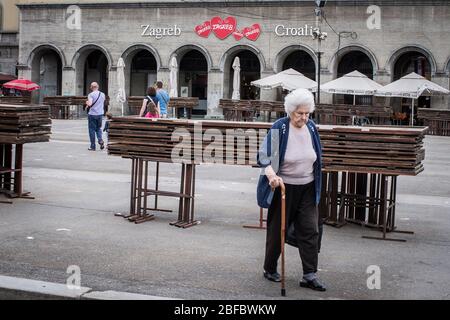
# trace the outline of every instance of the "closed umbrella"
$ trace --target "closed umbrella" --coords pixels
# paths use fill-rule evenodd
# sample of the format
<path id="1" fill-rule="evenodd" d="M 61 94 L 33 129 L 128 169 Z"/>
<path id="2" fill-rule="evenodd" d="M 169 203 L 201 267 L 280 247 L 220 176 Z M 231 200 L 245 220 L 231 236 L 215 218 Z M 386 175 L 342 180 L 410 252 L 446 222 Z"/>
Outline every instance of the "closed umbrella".
<path id="1" fill-rule="evenodd" d="M 300 88 L 308 89 L 315 92 L 316 82 L 308 78 L 301 73 L 291 68 L 270 76 L 258 80 L 252 81 L 251 84 L 262 89 L 272 89 L 278 87 L 282 87 L 283 89 L 291 91 Z"/>
<path id="2" fill-rule="evenodd" d="M 442 87 L 435 83 L 430 81 L 414 72 L 413 72 L 383 87 L 376 91 L 375 95 L 378 96 L 391 97 L 412 98 L 411 119 L 411 126 L 413 125 L 414 111 L 414 99 L 417 99 L 421 96 L 439 96 L 446 95 L 450 94 L 450 91 Z"/>
<path id="3" fill-rule="evenodd" d="M 170 85 L 169 96 L 172 97 L 178 97 L 178 67 L 177 60 L 176 56 L 173 56 L 170 62 L 169 87 Z M 173 117 L 177 117 L 175 113 L 176 109 L 172 107 Z"/>
<path id="4" fill-rule="evenodd" d="M 346 94 L 353 95 L 354 99 L 353 100 L 355 105 L 355 95 L 373 95 L 378 90 L 382 88 L 382 85 L 379 84 L 358 71 L 355 71 L 348 73 L 341 77 L 321 85 L 320 90 L 328 93 L 339 94 Z"/>
<path id="5" fill-rule="evenodd" d="M 123 58 L 119 58 L 117 65 L 117 80 L 118 92 L 116 98 L 117 102 L 121 103 L 121 105 L 122 117 L 124 114 L 124 104 L 126 100 L 125 85 L 125 73 L 124 75 L 125 64 Z"/>
<path id="6" fill-rule="evenodd" d="M 234 71 L 233 80 L 233 85 L 232 100 L 240 100 L 240 61 L 239 57 L 235 57 L 234 61 L 232 66 Z"/>
<path id="7" fill-rule="evenodd" d="M 170 70 L 169 81 L 170 87 L 169 96 L 172 97 L 178 97 L 178 66 L 176 56 L 175 56 L 171 58 L 170 66 Z"/>
<path id="8" fill-rule="evenodd" d="M 3 84 L 3 87 L 13 89 L 25 91 L 33 91 L 41 88 L 40 87 L 39 85 L 29 80 L 25 79 L 16 79 Z"/>

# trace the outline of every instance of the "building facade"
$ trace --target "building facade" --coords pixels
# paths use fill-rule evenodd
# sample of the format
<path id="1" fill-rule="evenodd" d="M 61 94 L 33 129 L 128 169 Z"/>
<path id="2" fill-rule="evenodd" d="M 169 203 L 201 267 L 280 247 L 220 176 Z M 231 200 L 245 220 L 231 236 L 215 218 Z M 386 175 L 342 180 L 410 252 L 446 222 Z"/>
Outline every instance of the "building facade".
<path id="1" fill-rule="evenodd" d="M 15 1 L 1 0 L 0 3 L 0 83 L 5 82 L 15 77 L 17 72 L 16 67 L 18 61 L 19 49 L 18 29 L 19 11 L 15 5 Z"/>
<path id="2" fill-rule="evenodd" d="M 144 95 L 146 87 L 158 79 L 168 86 L 171 58 L 176 57 L 178 68 L 178 94 L 199 97 L 201 104 L 199 113 L 219 114 L 218 101 L 222 98 L 231 98 L 235 58 L 240 57 L 241 98 L 273 100 L 282 98 L 278 90 L 260 90 L 249 85 L 252 81 L 292 67 L 315 80 L 320 72 L 320 82 L 324 83 L 351 71 L 358 70 L 381 84 L 386 84 L 414 71 L 449 89 L 450 55 L 450 5 L 448 1 L 364 1 L 330 1 L 324 6 L 322 18 L 315 16 L 315 1 L 169 1 L 78 3 L 74 6 L 67 3 L 20 4 L 19 75 L 41 83 L 40 98 L 44 95 L 82 95 L 88 93 L 90 81 L 98 81 L 102 90 L 111 97 L 111 111 L 118 112 L 122 107 L 113 99 L 117 93 L 117 64 L 120 57 L 125 60 L 126 95 Z M 450 109 L 449 97 L 434 97 L 419 99 L 419 106 Z M 321 102 L 346 102 L 348 97 L 335 97 L 322 93 Z M 328 36 L 320 42 L 312 37 L 316 27 Z M 371 97 L 359 97 L 357 103 L 372 103 Z"/>

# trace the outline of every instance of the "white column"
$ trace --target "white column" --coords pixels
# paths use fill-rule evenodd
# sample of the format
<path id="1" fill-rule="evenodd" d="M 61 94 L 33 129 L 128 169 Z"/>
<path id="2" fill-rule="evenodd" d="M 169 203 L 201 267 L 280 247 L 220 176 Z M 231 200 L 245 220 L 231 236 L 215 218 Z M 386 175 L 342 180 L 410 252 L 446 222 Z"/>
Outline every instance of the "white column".
<path id="1" fill-rule="evenodd" d="M 20 78 L 32 80 L 32 70 L 26 65 L 19 65 L 17 66 L 18 72 L 18 78 Z M 33 91 L 31 94 L 31 102 L 37 104 L 39 103 L 39 91 Z"/>
<path id="2" fill-rule="evenodd" d="M 278 89 L 274 88 L 276 89 L 260 89 L 260 100 L 271 101 L 276 101 L 277 99 L 277 95 Z M 261 78 L 265 78 L 267 77 L 275 74 L 275 72 L 271 71 L 264 71 L 259 74 L 261 74 Z"/>
<path id="3" fill-rule="evenodd" d="M 320 94 L 320 100 L 321 104 L 332 104 L 333 102 L 333 94 L 331 94 L 321 91 Z M 321 86 L 326 83 L 332 80 L 333 80 L 333 74 L 329 72 L 323 73 L 325 72 L 322 72 L 320 77 L 321 81 Z"/>
<path id="4" fill-rule="evenodd" d="M 374 75 L 373 80 L 383 86 L 384 86 L 392 82 L 391 79 L 391 75 L 387 72 L 383 70 L 379 70 L 375 76 Z M 376 105 L 380 105 L 389 106 L 390 104 L 390 98 L 373 96 L 373 104 Z M 402 110 L 398 110 L 398 105 L 395 109 L 394 107 L 392 112 L 395 112 L 400 111 Z"/>
<path id="5" fill-rule="evenodd" d="M 224 82 L 224 73 L 218 69 L 211 69 L 208 73 L 207 96 L 207 116 L 223 116 L 223 111 L 218 107 L 219 103 L 219 100 L 223 98 Z"/>
<path id="6" fill-rule="evenodd" d="M 446 95 L 448 96 L 439 96 L 431 97 L 430 108 L 433 109 L 450 109 L 450 96 Z M 449 89 L 450 85 L 449 84 L 449 76 L 444 73 L 438 73 L 430 80 L 441 86 L 447 89 Z M 423 106 L 418 106 L 419 109 Z"/>
<path id="7" fill-rule="evenodd" d="M 18 78 L 31 79 L 31 69 L 26 68 L 28 69 L 19 69 L 18 72 Z"/>
<path id="8" fill-rule="evenodd" d="M 157 72 L 157 81 L 162 81 L 163 83 L 163 89 L 165 89 L 168 93 L 169 91 L 169 87 L 170 73 L 170 69 L 165 67 L 161 67 Z M 150 85 L 152 85 L 151 83 Z"/>
<path id="9" fill-rule="evenodd" d="M 70 67 L 67 67 L 62 69 L 62 88 L 61 92 L 63 96 L 72 96 L 76 95 L 76 74 L 74 69 Z"/>
<path id="10" fill-rule="evenodd" d="M 115 66 L 108 71 L 108 92 L 104 92 L 104 88 L 99 90 L 105 93 L 105 95 L 109 96 L 109 103 L 108 112 L 109 112 L 116 116 L 121 116 L 122 114 L 122 104 L 116 100 L 117 92 L 118 94 L 117 77 L 117 67 Z M 125 115 L 129 114 L 128 113 L 128 109 L 125 101 L 123 106 L 124 114 Z"/>

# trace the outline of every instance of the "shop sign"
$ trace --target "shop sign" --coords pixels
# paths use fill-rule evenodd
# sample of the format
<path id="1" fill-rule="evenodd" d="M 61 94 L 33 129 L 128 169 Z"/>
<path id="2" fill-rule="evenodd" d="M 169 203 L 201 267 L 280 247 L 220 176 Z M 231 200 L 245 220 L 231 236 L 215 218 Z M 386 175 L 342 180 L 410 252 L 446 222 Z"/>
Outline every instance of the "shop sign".
<path id="1" fill-rule="evenodd" d="M 176 36 L 180 36 L 181 34 L 181 28 L 179 27 L 175 24 L 175 25 L 167 27 L 152 27 L 149 25 L 141 25 L 142 32 L 141 35 L 143 37 L 153 37 L 157 39 L 158 40 L 164 37 L 169 36 L 169 37 Z"/>
<path id="2" fill-rule="evenodd" d="M 219 39 L 224 40 L 232 34 L 236 41 L 238 41 L 244 37 L 252 41 L 256 41 L 261 33 L 261 29 L 260 25 L 256 23 L 249 27 L 246 27 L 240 30 L 237 27 L 237 23 L 236 18 L 230 16 L 222 20 L 220 17 L 216 16 L 211 19 L 212 20 L 205 21 L 201 24 L 195 26 L 194 30 L 197 35 L 204 38 L 208 38 L 211 32 Z"/>
<path id="3" fill-rule="evenodd" d="M 283 37 L 290 37 L 309 36 L 313 36 L 313 32 L 315 31 L 319 31 L 319 28 L 312 27 L 307 24 L 304 25 L 306 26 L 298 27 L 288 27 L 282 24 L 280 24 L 275 26 L 274 33 L 275 31 L 276 36 Z"/>

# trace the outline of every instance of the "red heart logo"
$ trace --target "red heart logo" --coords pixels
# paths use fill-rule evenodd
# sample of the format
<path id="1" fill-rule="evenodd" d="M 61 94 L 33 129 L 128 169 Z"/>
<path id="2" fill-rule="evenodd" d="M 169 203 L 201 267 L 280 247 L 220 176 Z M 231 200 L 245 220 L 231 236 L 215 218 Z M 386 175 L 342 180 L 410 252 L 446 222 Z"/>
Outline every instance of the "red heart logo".
<path id="1" fill-rule="evenodd" d="M 236 30 L 236 19 L 233 17 L 227 17 L 227 18 L 223 20 L 219 17 L 213 17 L 211 20 L 211 24 L 212 30 L 218 38 L 222 40 L 226 38 Z"/>
<path id="2" fill-rule="evenodd" d="M 207 38 L 212 30 L 210 21 L 206 21 L 200 25 L 197 25 L 195 28 L 195 32 L 201 37 Z"/>
<path id="3" fill-rule="evenodd" d="M 261 28 L 259 24 L 254 24 L 250 27 L 247 27 L 242 30 L 242 32 L 246 38 L 252 41 L 256 41 L 259 36 L 261 33 Z"/>
<path id="4" fill-rule="evenodd" d="M 238 41 L 244 37 L 243 33 L 241 31 L 237 30 L 234 32 L 233 33 L 233 37 L 236 38 L 234 39 Z"/>

